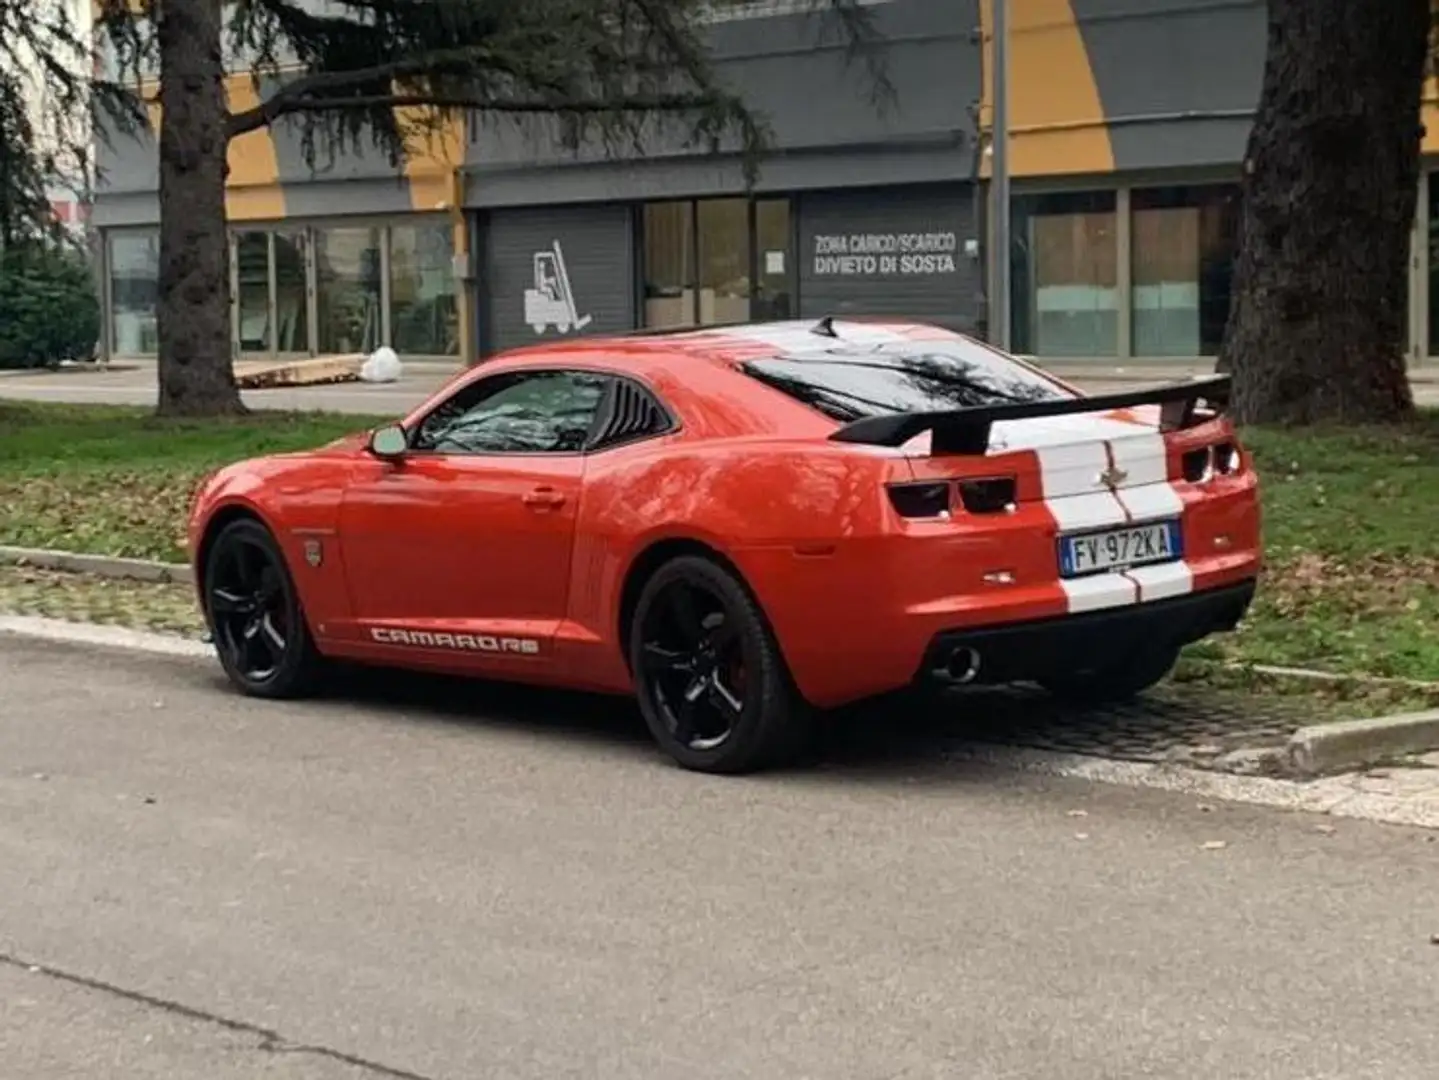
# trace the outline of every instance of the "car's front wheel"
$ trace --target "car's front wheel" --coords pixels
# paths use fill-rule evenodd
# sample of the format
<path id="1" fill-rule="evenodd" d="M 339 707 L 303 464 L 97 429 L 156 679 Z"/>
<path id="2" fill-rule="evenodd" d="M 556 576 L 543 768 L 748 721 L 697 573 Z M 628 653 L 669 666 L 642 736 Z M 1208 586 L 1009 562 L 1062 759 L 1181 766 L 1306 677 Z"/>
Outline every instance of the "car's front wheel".
<path id="1" fill-rule="evenodd" d="M 1171 646 L 1155 646 L 1144 648 L 1104 666 L 1052 676 L 1042 681 L 1043 687 L 1060 700 L 1079 705 L 1101 705 L 1128 701 L 1159 683 L 1171 672 L 1178 660 L 1178 650 Z"/>
<path id="2" fill-rule="evenodd" d="M 280 698 L 299 696 L 315 688 L 322 661 L 314 646 L 295 585 L 276 540 L 261 522 L 246 518 L 231 522 L 213 539 L 205 564 L 204 597 L 206 613 L 220 662 L 231 682 L 244 693 L 257 697 Z"/>
<path id="3" fill-rule="evenodd" d="M 808 730 L 808 708 L 795 690 L 767 620 L 742 583 L 724 567 L 705 557 L 681 556 L 661 566 L 645 584 L 634 611 L 630 639 L 630 660 L 640 707 L 652 735 L 663 750 L 683 767 L 704 772 L 734 774 L 785 764 L 802 750 Z"/>

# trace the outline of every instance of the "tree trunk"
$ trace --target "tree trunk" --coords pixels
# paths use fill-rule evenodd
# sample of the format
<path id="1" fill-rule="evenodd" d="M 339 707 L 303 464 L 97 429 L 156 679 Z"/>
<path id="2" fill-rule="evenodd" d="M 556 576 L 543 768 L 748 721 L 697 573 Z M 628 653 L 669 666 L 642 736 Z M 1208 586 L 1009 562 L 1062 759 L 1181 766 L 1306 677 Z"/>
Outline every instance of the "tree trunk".
<path id="1" fill-rule="evenodd" d="M 227 168 L 226 106 L 221 45 L 221 0 L 156 0 L 161 73 L 161 126 L 159 144 L 160 254 L 158 315 L 159 373 L 158 411 L 161 415 L 210 416 L 244 412 L 234 379 L 231 350 L 228 242 L 225 215 L 225 184 Z"/>
<path id="2" fill-rule="evenodd" d="M 1405 368 L 1407 272 L 1410 230 L 1416 206 L 1421 137 L 1420 108 L 1430 21 L 1429 0 L 1269 0 L 1267 56 L 1262 93 L 1246 152 L 1240 250 L 1234 277 L 1234 296 L 1218 369 L 1234 373 L 1234 414 L 1246 423 L 1394 422 L 1415 411 Z"/>

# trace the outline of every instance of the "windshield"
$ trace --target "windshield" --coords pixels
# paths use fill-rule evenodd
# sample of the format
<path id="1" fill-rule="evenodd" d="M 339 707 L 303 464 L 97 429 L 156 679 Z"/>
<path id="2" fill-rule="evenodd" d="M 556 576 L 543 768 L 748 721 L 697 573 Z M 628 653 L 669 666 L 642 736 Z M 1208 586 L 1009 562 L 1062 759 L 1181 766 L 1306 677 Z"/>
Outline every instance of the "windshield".
<path id="1" fill-rule="evenodd" d="M 1010 403 L 1022 403 L 1073 398 L 1073 394 L 1058 384 L 990 349 L 962 340 L 888 343 L 871 346 L 846 345 L 744 363 L 742 371 L 842 422 L 897 413 L 934 412 Z"/>

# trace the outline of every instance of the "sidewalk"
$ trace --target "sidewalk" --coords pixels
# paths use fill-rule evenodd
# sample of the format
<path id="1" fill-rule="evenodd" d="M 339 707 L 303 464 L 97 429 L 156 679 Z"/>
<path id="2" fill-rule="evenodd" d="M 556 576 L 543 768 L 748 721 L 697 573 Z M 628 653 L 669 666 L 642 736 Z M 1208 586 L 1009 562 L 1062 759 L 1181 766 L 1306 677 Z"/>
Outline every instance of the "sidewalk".
<path id="1" fill-rule="evenodd" d="M 242 396 L 248 406 L 255 409 L 318 410 L 371 415 L 400 416 L 416 406 L 462 369 L 457 362 L 405 362 L 403 378 L 392 384 L 344 383 L 318 386 L 246 391 Z M 132 362 L 104 370 L 96 368 L 50 372 L 2 372 L 0 398 L 85 404 L 153 405 L 156 399 L 156 375 L 154 362 Z M 1096 363 L 1059 362 L 1046 366 L 1056 374 L 1086 390 L 1111 391 L 1211 374 L 1212 363 L 1147 363 L 1124 365 Z M 1410 373 L 1416 400 L 1421 406 L 1439 407 L 1439 365 L 1429 365 Z"/>

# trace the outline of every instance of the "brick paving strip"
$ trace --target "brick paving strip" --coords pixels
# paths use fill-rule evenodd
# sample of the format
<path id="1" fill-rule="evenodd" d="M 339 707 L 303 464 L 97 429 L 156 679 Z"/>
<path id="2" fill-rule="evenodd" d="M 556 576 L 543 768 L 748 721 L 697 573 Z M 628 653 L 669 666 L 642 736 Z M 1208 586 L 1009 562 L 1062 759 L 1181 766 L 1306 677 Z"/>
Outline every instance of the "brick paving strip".
<path id="1" fill-rule="evenodd" d="M 1348 722 L 1318 723 L 1312 700 L 1248 694 L 1170 682 L 1131 704 L 1084 710 L 1061 706 L 1040 692 L 1021 689 L 955 691 L 917 705 L 906 704 L 905 735 L 945 747 L 994 746 L 1101 759 L 1139 766 L 1173 766 L 1221 773 L 1307 780 L 1389 763 L 1423 770 L 1439 788 L 1439 739 L 1439 710 Z M 187 565 L 0 546 L 0 614 L 32 616 L 163 633 L 199 644 L 204 632 Z M 1315 677 L 1331 680 L 1337 676 L 1312 672 Z"/>

